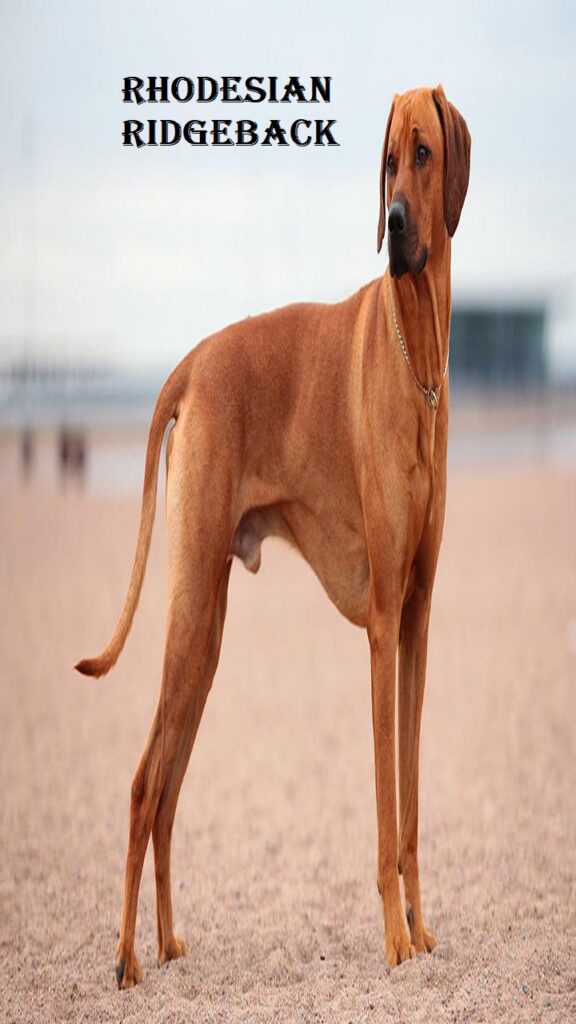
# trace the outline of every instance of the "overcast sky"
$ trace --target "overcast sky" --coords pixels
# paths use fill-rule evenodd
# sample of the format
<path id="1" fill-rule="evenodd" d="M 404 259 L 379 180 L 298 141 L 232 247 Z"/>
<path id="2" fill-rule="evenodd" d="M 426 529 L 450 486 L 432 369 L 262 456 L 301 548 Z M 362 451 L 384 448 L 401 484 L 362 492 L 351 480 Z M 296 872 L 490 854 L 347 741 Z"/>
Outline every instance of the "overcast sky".
<path id="1" fill-rule="evenodd" d="M 532 296 L 549 303 L 553 372 L 576 371 L 576 197 L 574 166 L 576 155 L 576 4 L 558 0 L 502 2 L 371 3 L 364 0 L 340 6 L 326 0 L 274 4 L 251 0 L 213 4 L 167 0 L 162 3 L 61 0 L 0 0 L 0 95 L 2 130 L 0 173 L 0 347 L 7 350 L 61 351 L 171 365 L 203 336 L 231 321 L 296 299 L 340 299 L 385 270 L 386 254 L 375 254 L 380 149 L 392 94 L 419 85 L 441 83 L 467 120 L 473 138 L 471 187 L 453 247 L 454 294 Z M 289 124 L 297 117 L 335 118 L 339 148 L 160 148 L 122 148 L 121 123 L 128 117 L 253 118 L 264 125 L 274 116 Z M 120 101 L 123 76 L 174 75 L 332 76 L 332 101 L 329 106 L 259 105 L 250 108 L 194 104 L 131 108 Z"/>

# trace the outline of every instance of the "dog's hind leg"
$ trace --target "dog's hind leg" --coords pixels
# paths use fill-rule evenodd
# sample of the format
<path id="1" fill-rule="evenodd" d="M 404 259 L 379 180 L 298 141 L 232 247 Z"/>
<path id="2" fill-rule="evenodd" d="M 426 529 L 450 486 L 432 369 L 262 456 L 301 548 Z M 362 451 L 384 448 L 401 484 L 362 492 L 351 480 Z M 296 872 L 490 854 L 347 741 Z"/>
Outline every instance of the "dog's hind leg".
<path id="1" fill-rule="evenodd" d="M 407 918 L 413 944 L 418 952 L 432 951 L 436 944 L 435 936 L 425 928 L 421 904 L 418 861 L 418 796 L 419 774 L 419 742 L 426 669 L 427 643 L 431 594 L 417 589 L 403 609 L 400 633 L 399 658 L 399 692 L 398 699 L 399 721 L 399 786 L 400 806 L 399 869 L 404 881 Z"/>
<path id="2" fill-rule="evenodd" d="M 188 713 L 175 762 L 162 791 L 152 830 L 154 847 L 157 902 L 158 965 L 186 954 L 185 943 L 174 934 L 170 870 L 171 841 L 175 814 L 181 786 L 186 771 L 206 701 L 218 663 L 226 611 L 228 583 L 231 564 L 229 559 L 220 586 L 218 602 L 213 624 L 208 655 L 203 677 Z"/>
<path id="3" fill-rule="evenodd" d="M 169 594 L 167 632 L 160 697 L 146 745 L 132 784 L 129 843 L 126 867 L 123 917 L 116 955 L 116 973 L 119 986 L 126 989 L 141 980 L 142 973 L 134 952 L 134 942 L 138 894 L 145 852 L 164 789 L 174 773 L 182 769 L 177 763 L 197 726 L 206 697 L 206 672 L 223 581 L 228 572 L 227 560 L 234 520 L 231 505 L 231 484 L 228 469 L 215 464 L 213 445 L 204 444 L 201 451 L 183 451 L 174 468 L 175 452 L 172 457 L 167 501 Z M 160 823 L 169 814 L 160 810 Z"/>

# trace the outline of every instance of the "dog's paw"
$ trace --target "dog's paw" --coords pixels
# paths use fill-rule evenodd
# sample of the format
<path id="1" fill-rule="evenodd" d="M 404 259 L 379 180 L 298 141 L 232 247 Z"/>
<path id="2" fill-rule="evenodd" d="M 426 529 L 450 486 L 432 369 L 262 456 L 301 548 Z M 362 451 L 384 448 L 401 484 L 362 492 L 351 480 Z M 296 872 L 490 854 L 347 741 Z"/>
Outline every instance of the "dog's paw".
<path id="1" fill-rule="evenodd" d="M 422 931 L 425 949 L 421 951 L 431 952 L 437 946 L 437 941 L 435 935 L 430 931 L 423 926 Z"/>
<path id="2" fill-rule="evenodd" d="M 131 988 L 140 983 L 143 979 L 143 973 L 136 956 L 133 952 L 128 958 L 121 954 L 116 958 L 115 965 L 115 970 L 119 990 Z"/>
<path id="3" fill-rule="evenodd" d="M 410 930 L 411 939 L 417 953 L 423 953 L 430 952 L 436 947 L 437 943 L 435 935 L 425 927 L 422 921 L 419 927 L 416 924 L 413 910 L 410 908 L 407 912 L 407 919 Z"/>
<path id="4" fill-rule="evenodd" d="M 167 961 L 186 956 L 186 946 L 184 940 L 173 935 L 172 938 L 158 950 L 158 965 L 161 966 Z"/>
<path id="5" fill-rule="evenodd" d="M 392 968 L 416 956 L 416 950 L 410 939 L 407 929 L 398 929 L 398 931 L 391 935 L 386 937 L 386 958 L 389 966 Z"/>

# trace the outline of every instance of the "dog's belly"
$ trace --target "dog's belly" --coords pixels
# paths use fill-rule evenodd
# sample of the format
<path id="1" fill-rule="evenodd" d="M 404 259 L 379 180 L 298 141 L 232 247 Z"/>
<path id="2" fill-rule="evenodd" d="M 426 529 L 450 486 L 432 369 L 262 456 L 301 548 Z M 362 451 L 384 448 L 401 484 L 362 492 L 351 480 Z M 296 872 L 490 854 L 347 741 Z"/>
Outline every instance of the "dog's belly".
<path id="1" fill-rule="evenodd" d="M 365 540 L 360 524 L 331 516 L 314 514 L 298 502 L 283 502 L 275 505 L 253 508 L 244 514 L 235 532 L 229 554 L 239 557 L 250 571 L 257 572 L 261 562 L 261 545 L 266 536 L 281 536 L 299 550 L 315 572 L 331 600 L 345 617 L 358 626 L 366 626 L 369 588 L 369 568 Z"/>
<path id="2" fill-rule="evenodd" d="M 363 627 L 367 626 L 369 585 L 369 564 L 364 536 L 352 528 L 350 524 L 339 522 L 324 523 L 320 520 L 310 520 L 302 532 L 296 524 L 295 533 L 297 546 L 313 569 L 333 603 L 346 618 L 357 625 Z"/>

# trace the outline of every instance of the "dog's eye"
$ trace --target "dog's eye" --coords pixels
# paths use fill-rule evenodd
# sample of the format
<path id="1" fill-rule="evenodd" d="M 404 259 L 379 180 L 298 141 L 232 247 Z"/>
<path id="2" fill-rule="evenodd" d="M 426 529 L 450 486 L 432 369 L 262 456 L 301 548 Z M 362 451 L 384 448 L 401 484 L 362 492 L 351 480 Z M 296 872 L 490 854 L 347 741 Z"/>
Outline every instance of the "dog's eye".
<path id="1" fill-rule="evenodd" d="M 424 165 L 430 153 L 429 149 L 424 145 L 418 145 L 416 152 L 416 163 L 420 166 Z"/>
<path id="2" fill-rule="evenodd" d="M 395 168 L 394 159 L 391 153 L 387 159 L 387 170 L 389 174 L 393 175 L 395 172 Z"/>

